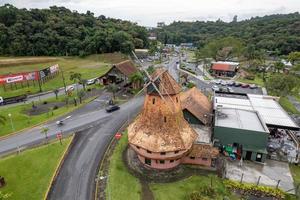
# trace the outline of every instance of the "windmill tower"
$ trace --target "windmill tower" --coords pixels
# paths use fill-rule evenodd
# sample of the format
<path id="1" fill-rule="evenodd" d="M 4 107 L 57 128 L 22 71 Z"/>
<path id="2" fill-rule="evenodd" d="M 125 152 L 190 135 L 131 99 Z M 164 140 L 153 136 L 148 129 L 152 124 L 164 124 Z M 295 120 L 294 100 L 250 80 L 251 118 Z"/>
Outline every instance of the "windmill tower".
<path id="1" fill-rule="evenodd" d="M 146 166 L 157 169 L 169 169 L 175 167 L 181 163 L 181 159 L 189 152 L 197 136 L 194 130 L 189 125 L 184 118 L 181 107 L 179 94 L 181 90 L 180 86 L 177 83 L 166 70 L 159 68 L 149 77 L 150 81 L 146 86 L 146 95 L 142 111 L 136 119 L 128 128 L 128 137 L 130 146 L 137 154 L 140 161 Z"/>

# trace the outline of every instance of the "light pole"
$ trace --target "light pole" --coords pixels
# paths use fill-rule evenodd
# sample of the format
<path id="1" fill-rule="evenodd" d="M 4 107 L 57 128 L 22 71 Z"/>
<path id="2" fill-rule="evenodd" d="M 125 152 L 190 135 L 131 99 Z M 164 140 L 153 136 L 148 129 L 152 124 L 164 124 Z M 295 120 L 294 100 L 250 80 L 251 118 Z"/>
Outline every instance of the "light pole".
<path id="1" fill-rule="evenodd" d="M 10 118 L 11 126 L 14 133 L 15 130 L 14 125 L 13 124 L 11 112 L 10 114 L 9 112 L 8 117 Z"/>

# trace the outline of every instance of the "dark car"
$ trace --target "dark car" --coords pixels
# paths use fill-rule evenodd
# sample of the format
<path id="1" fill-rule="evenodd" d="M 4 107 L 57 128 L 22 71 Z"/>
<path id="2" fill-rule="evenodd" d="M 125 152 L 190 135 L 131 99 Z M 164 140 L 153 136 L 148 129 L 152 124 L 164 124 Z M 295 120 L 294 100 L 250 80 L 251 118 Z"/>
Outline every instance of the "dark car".
<path id="1" fill-rule="evenodd" d="M 106 112 L 108 112 L 109 113 L 120 109 L 121 108 L 117 105 L 111 105 L 106 108 Z"/>
<path id="2" fill-rule="evenodd" d="M 241 87 L 244 88 L 248 88 L 249 86 L 249 84 L 242 84 Z"/>

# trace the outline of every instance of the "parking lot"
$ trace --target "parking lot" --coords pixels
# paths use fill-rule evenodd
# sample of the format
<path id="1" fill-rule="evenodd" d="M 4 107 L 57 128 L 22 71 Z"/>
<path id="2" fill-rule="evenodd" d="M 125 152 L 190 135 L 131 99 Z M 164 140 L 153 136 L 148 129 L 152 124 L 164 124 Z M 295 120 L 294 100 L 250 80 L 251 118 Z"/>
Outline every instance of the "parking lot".
<path id="1" fill-rule="evenodd" d="M 247 84 L 243 84 L 246 86 L 244 86 L 240 84 L 231 84 L 235 82 L 232 82 L 230 85 L 228 81 L 214 80 L 210 82 L 211 87 L 213 87 L 220 91 L 227 91 L 236 93 L 251 94 L 259 94 L 259 95 L 263 94 L 262 89 L 262 88 L 257 86 L 253 87 L 252 87 Z"/>

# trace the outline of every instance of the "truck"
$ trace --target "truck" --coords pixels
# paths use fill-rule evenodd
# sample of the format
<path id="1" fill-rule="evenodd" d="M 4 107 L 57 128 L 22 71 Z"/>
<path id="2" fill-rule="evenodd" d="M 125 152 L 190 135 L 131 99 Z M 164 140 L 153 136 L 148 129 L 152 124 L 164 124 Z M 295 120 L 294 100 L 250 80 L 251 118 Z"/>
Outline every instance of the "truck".
<path id="1" fill-rule="evenodd" d="M 26 101 L 27 95 L 20 95 L 12 97 L 4 98 L 0 96 L 0 105 L 3 105 L 15 103 L 19 102 Z"/>

